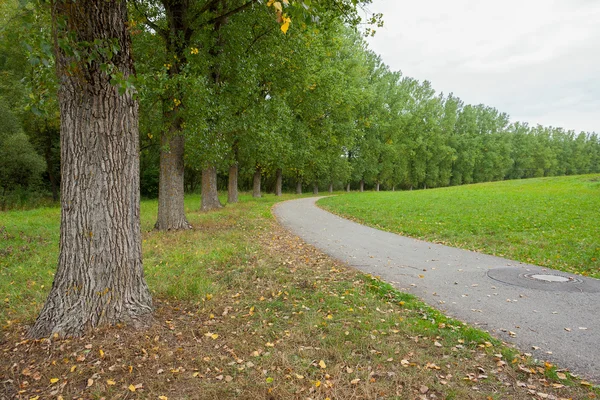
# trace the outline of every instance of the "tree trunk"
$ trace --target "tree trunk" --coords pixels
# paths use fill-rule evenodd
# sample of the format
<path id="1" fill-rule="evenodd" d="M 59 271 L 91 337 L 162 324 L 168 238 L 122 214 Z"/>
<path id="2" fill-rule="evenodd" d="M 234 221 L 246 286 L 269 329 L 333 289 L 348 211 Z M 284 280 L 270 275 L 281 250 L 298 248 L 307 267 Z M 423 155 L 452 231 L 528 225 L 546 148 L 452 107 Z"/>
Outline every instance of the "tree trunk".
<path id="1" fill-rule="evenodd" d="M 256 198 L 260 198 L 261 196 L 261 171 L 260 167 L 256 166 L 254 174 L 253 177 L 253 197 Z"/>
<path id="2" fill-rule="evenodd" d="M 395 184 L 392 188 L 392 191 L 395 191 Z"/>
<path id="3" fill-rule="evenodd" d="M 378 181 L 376 184 L 376 191 L 379 192 L 380 190 L 380 184 Z"/>
<path id="4" fill-rule="evenodd" d="M 280 168 L 279 167 L 276 171 L 276 182 L 275 195 L 278 196 L 282 196 L 282 169 Z"/>
<path id="5" fill-rule="evenodd" d="M 186 24 L 184 19 L 185 11 L 185 2 L 164 2 L 168 31 L 162 33 L 166 38 L 166 44 L 167 56 L 170 61 L 168 76 L 170 80 L 169 88 L 163 99 L 163 113 L 165 121 L 169 126 L 161 135 L 158 214 L 155 230 L 177 230 L 192 229 L 185 215 L 184 196 L 185 181 L 184 176 L 184 155 L 185 139 L 182 133 L 184 121 L 180 111 L 182 107 L 181 102 L 184 101 L 181 86 L 178 79 L 187 62 L 186 55 L 189 50 L 187 41 L 179 33 L 185 30 Z M 173 102 L 175 98 L 179 104 Z"/>
<path id="6" fill-rule="evenodd" d="M 228 203 L 232 204 L 238 202 L 238 165 L 236 161 L 229 167 L 228 188 Z"/>
<path id="7" fill-rule="evenodd" d="M 317 195 L 319 192 L 318 184 L 315 181 L 313 184 L 313 194 Z"/>
<path id="8" fill-rule="evenodd" d="M 329 185 L 328 192 L 331 193 L 333 192 L 333 183 L 330 183 Z"/>
<path id="9" fill-rule="evenodd" d="M 296 185 L 296 194 L 302 194 L 302 179 L 300 178 L 298 178 Z"/>
<path id="10" fill-rule="evenodd" d="M 158 217 L 154 229 L 163 230 L 177 230 L 192 229 L 185 215 L 184 200 L 184 136 L 177 134 L 171 134 L 163 133 L 161 137 L 160 167 L 159 182 Z"/>
<path id="11" fill-rule="evenodd" d="M 70 34 L 76 42 L 117 39 L 120 49 L 111 59 L 99 53 L 99 61 L 77 63 L 74 69 L 71 64 L 77 62 L 56 45 L 57 72 L 60 84 L 58 95 L 61 117 L 61 228 L 59 261 L 51 291 L 29 335 L 35 338 L 48 337 L 54 334 L 61 336 L 79 336 L 97 326 L 122 322 L 144 327 L 151 319 L 152 299 L 144 278 L 142 262 L 140 221 L 138 107 L 131 90 L 120 96 L 117 88 L 110 83 L 110 76 L 100 71 L 99 62 L 111 63 L 127 77 L 134 73 L 127 27 L 127 6 L 125 1 L 111 1 L 79 0 L 75 1 L 55 1 L 53 8 L 53 21 L 66 20 L 66 26 L 55 23 L 55 37 L 60 39 Z"/>
<path id="12" fill-rule="evenodd" d="M 351 187 L 349 182 L 346 187 L 346 192 L 350 192 Z"/>
<path id="13" fill-rule="evenodd" d="M 52 198 L 55 203 L 59 200 L 59 183 L 55 171 L 56 166 L 54 165 L 53 148 L 53 133 L 57 131 L 48 127 L 48 122 L 46 119 L 46 126 L 44 132 L 46 140 L 44 144 L 44 156 L 47 166 L 48 178 L 50 182 L 51 186 Z"/>
<path id="14" fill-rule="evenodd" d="M 201 211 L 209 211 L 219 209 L 223 207 L 219 200 L 218 196 L 217 179 L 217 174 L 216 167 L 210 166 L 202 170 L 202 188 Z"/>
<path id="15" fill-rule="evenodd" d="M 362 178 L 360 181 L 360 192 L 364 192 L 364 181 Z"/>

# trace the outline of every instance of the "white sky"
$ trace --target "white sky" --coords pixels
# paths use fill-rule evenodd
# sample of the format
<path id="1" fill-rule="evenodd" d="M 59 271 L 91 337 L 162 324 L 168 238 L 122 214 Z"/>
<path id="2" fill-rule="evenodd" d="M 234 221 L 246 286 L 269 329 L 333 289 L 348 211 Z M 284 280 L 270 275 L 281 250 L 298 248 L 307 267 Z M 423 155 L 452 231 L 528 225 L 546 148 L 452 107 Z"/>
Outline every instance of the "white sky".
<path id="1" fill-rule="evenodd" d="M 403 74 L 420 80 L 429 80 L 438 92 L 453 93 L 467 104 L 486 104 L 509 114 L 512 120 L 581 131 L 600 133 L 600 0 L 506 0 L 500 1 L 480 0 L 425 0 L 411 1 L 389 0 L 374 0 L 368 11 L 384 13 L 384 28 L 378 28 L 375 37 L 368 40 L 371 49 L 380 55 L 392 70 L 400 70 Z"/>

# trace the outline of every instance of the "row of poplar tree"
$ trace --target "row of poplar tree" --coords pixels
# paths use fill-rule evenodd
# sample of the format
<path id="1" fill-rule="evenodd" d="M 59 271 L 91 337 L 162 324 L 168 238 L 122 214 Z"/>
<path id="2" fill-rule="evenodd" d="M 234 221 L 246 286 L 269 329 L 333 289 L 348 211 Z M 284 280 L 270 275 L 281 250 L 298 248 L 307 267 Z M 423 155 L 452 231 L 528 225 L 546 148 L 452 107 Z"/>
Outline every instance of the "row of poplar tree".
<path id="1" fill-rule="evenodd" d="M 371 0 L 53 0 L 7 0 L 0 5 L 1 30 L 0 45 L 0 182 L 3 196 L 42 185 L 41 174 L 53 195 L 61 200 L 61 234 L 57 271 L 47 300 L 28 333 L 30 337 L 78 336 L 95 327 L 125 322 L 141 328 L 152 323 L 153 300 L 144 278 L 140 221 L 140 186 L 148 193 L 158 193 L 157 230 L 189 229 L 183 201 L 186 183 L 191 190 L 201 178 L 202 209 L 220 208 L 218 174 L 227 176 L 228 202 L 237 202 L 238 178 L 252 177 L 255 195 L 260 195 L 261 177 L 273 177 L 275 191 L 280 194 L 285 180 L 290 185 L 356 185 L 393 188 L 430 187 L 498 179 L 596 171 L 598 167 L 598 136 L 509 123 L 506 115 L 485 106 L 466 106 L 454 97 L 437 95 L 428 82 L 419 82 L 389 70 L 366 46 L 358 29 L 362 10 Z M 373 14 L 366 22 L 377 25 L 381 17 Z"/>
<path id="2" fill-rule="evenodd" d="M 219 207 L 216 189 L 229 189 L 229 202 L 236 202 L 238 185 L 260 194 L 261 177 L 270 191 L 334 189 L 398 189 L 429 188 L 497 180 L 600 172 L 600 141 L 597 134 L 510 122 L 508 115 L 488 106 L 464 104 L 457 96 L 437 94 L 428 81 L 421 82 L 390 70 L 367 46 L 357 29 L 329 12 L 290 22 L 273 1 L 268 8 L 258 2 L 233 4 L 226 18 L 212 18 L 223 5 L 216 2 L 194 18 L 199 11 L 191 2 L 130 2 L 129 22 L 136 76 L 127 80 L 114 73 L 113 82 L 124 90 L 136 87 L 140 107 L 141 189 L 144 196 L 171 198 L 182 204 L 183 191 L 196 191 L 203 185 L 204 209 Z M 57 87 L 49 10 L 41 3 L 22 7 L 17 0 L 10 0 L 0 7 L 0 186 L 3 208 L 49 193 L 57 200 L 60 192 L 60 125 L 56 94 Z M 175 230 L 187 226 L 182 207 L 167 203 L 157 226 Z M 110 52 L 111 42 L 95 40 L 77 57 L 91 57 L 98 51 Z"/>

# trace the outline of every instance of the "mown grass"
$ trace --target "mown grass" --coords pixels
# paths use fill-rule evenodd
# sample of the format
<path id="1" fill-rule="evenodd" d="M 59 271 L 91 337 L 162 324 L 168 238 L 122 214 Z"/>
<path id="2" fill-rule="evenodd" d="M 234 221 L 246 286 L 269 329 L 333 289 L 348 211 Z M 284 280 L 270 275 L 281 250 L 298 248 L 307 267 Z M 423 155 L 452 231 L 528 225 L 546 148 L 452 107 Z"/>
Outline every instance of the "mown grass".
<path id="1" fill-rule="evenodd" d="M 0 265 L 0 291 L 7 294 L 1 310 L 0 363 L 0 394 L 10 398 L 155 398 L 183 399 L 187 398 L 296 399 L 370 399 L 374 398 L 429 399 L 527 399 L 540 393 L 558 398 L 595 398 L 599 391 L 573 379 L 560 379 L 556 365 L 539 365 L 481 331 L 451 319 L 375 277 L 366 276 L 333 261 L 277 226 L 269 209 L 278 199 L 271 196 L 256 200 L 244 195 L 239 204 L 211 213 L 198 213 L 199 198 L 195 195 L 185 199 L 192 231 L 168 233 L 152 231 L 157 202 L 142 202 L 143 247 L 146 276 L 156 302 L 155 324 L 148 331 L 135 331 L 122 326 L 98 330 L 81 339 L 26 341 L 26 325 L 34 319 L 48 292 L 57 257 L 59 211 L 53 208 L 2 214 L 4 256 Z"/>
<path id="2" fill-rule="evenodd" d="M 600 174 L 570 177 L 559 177 L 487 183 L 437 189 L 401 192 L 357 193 L 320 200 L 319 205 L 328 210 L 372 226 L 404 235 L 509 258 L 569 272 L 600 278 Z"/>

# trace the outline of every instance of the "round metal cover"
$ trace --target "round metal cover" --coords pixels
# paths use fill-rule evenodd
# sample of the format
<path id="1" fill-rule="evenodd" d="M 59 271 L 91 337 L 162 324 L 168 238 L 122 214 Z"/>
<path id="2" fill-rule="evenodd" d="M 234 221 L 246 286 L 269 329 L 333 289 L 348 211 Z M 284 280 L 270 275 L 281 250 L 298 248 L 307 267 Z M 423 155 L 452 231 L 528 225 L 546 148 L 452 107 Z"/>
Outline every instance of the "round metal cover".
<path id="1" fill-rule="evenodd" d="M 561 272 L 556 272 L 538 268 L 501 267 L 488 270 L 487 273 L 488 277 L 496 281 L 511 285 L 539 290 L 562 292 L 575 292 L 600 293 L 600 280 L 591 278 L 586 278 Z"/>
<path id="2" fill-rule="evenodd" d="M 535 279 L 547 282 L 554 282 L 561 283 L 570 282 L 573 280 L 568 277 L 561 276 L 557 275 L 541 274 L 531 274 L 533 275 L 528 275 L 529 278 L 534 279 Z"/>

